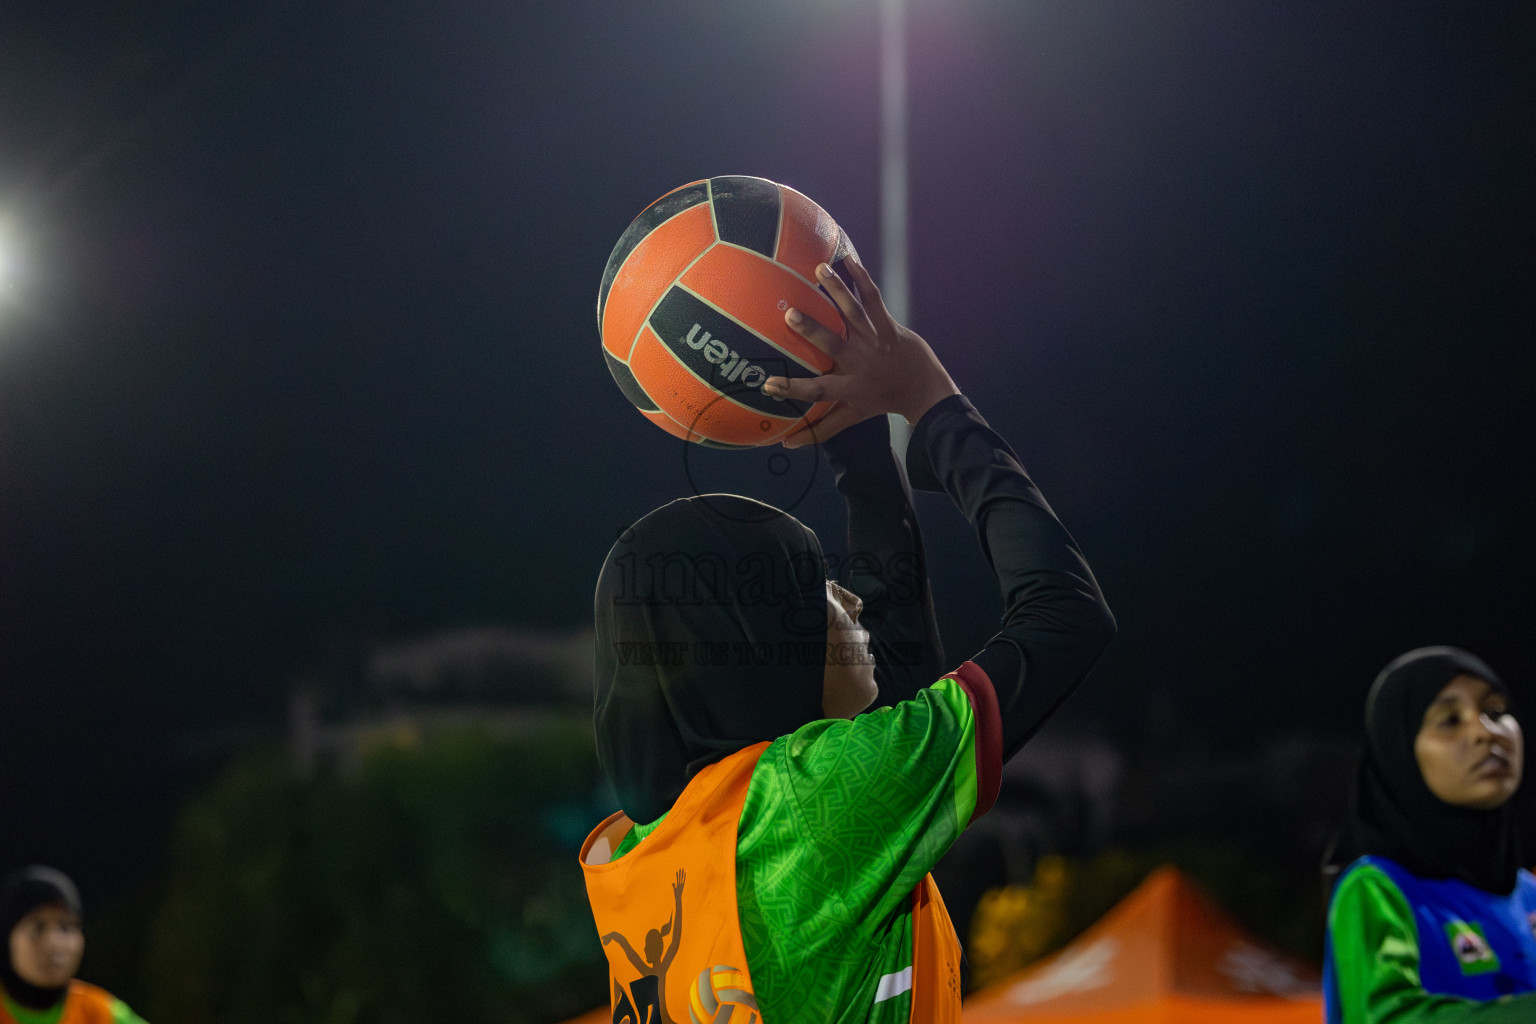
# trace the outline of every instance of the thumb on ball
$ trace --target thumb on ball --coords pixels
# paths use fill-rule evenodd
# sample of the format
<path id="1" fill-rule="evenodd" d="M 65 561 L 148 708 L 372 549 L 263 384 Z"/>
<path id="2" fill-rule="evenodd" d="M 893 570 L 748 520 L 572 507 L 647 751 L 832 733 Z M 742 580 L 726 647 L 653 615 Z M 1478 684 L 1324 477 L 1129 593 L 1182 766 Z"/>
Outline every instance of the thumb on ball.
<path id="1" fill-rule="evenodd" d="M 833 375 L 826 375 L 817 377 L 798 377 L 792 378 L 779 376 L 768 377 L 763 386 L 763 392 L 769 396 L 807 402 L 834 401 L 841 397 L 844 382 L 841 377 Z"/>
<path id="2" fill-rule="evenodd" d="M 781 444 L 787 448 L 797 448 L 826 441 L 848 427 L 869 418 L 874 414 L 861 411 L 840 402 L 835 405 L 819 420 L 782 439 Z"/>

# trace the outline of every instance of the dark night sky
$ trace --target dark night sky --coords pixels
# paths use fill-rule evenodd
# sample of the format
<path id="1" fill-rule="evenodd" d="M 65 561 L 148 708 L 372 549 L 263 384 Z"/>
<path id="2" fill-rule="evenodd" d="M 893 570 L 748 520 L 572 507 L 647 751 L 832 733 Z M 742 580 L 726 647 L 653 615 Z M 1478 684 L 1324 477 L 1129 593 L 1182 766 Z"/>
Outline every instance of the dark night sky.
<path id="1" fill-rule="evenodd" d="M 606 254 L 630 218 L 659 194 L 698 177 L 740 172 L 783 180 L 818 200 L 849 232 L 878 271 L 874 0 L 424 3 L 75 4 L 0 11 L 0 219 L 22 252 L 0 312 L 0 860 L 86 861 L 109 888 L 148 868 L 175 803 L 195 781 L 179 744 L 202 729 L 277 724 L 292 675 L 367 640 L 483 622 L 574 628 L 589 617 L 593 574 L 617 527 L 691 487 L 680 445 L 634 414 L 603 368 L 592 314 Z M 1282 731 L 1352 731 L 1368 679 L 1392 654 L 1426 642 L 1465 644 L 1517 682 L 1536 668 L 1536 543 L 1531 532 L 1536 301 L 1536 36 L 1526 4 L 1047 0 L 910 0 L 914 323 L 1028 466 L 1089 554 L 1122 625 L 1117 645 L 1066 715 L 1131 739 L 1152 706 L 1172 706 L 1191 741 L 1227 750 Z M 959 519 L 939 501 L 923 505 L 951 657 L 967 654 L 990 634 L 996 598 Z M 709 485 L 775 498 L 762 454 L 692 465 Z M 799 511 L 835 551 L 840 524 L 825 477 Z"/>

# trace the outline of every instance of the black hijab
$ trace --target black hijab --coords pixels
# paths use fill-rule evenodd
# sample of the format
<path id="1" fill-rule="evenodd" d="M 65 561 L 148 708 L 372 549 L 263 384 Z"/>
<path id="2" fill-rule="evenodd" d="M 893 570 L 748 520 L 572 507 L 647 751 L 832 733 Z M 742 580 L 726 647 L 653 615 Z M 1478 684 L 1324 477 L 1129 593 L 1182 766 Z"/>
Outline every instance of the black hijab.
<path id="1" fill-rule="evenodd" d="M 33 1010 L 46 1010 L 58 1004 L 67 994 L 69 984 L 51 988 L 41 988 L 23 980 L 15 971 L 10 955 L 10 935 L 19 922 L 38 908 L 51 904 L 59 904 L 71 911 L 77 918 L 81 916 L 81 905 L 77 889 L 71 880 L 61 872 L 49 867 L 32 865 L 11 874 L 0 889 L 0 935 L 5 943 L 5 953 L 0 958 L 0 982 L 9 998 L 18 1004 Z"/>
<path id="2" fill-rule="evenodd" d="M 598 581 L 595 598 L 596 653 L 595 728 L 599 760 L 621 806 L 633 821 L 649 823 L 666 812 L 698 770 L 756 742 L 775 739 L 821 717 L 827 619 L 824 558 L 816 535 L 787 512 L 736 495 L 707 495 L 673 501 L 642 518 L 624 533 L 609 552 Z"/>
<path id="3" fill-rule="evenodd" d="M 1503 683 L 1484 662 L 1464 650 L 1440 646 L 1411 650 L 1391 662 L 1376 678 L 1366 702 L 1366 745 L 1346 810 L 1346 818 L 1328 858 L 1325 873 L 1338 871 L 1360 856 L 1371 854 L 1387 857 L 1422 878 L 1457 878 L 1493 894 L 1512 892 L 1522 860 L 1512 800 L 1491 811 L 1452 806 L 1436 797 L 1424 782 L 1413 748 L 1426 711 L 1447 683 L 1463 673 L 1483 680 L 1500 693 L 1509 694 Z"/>

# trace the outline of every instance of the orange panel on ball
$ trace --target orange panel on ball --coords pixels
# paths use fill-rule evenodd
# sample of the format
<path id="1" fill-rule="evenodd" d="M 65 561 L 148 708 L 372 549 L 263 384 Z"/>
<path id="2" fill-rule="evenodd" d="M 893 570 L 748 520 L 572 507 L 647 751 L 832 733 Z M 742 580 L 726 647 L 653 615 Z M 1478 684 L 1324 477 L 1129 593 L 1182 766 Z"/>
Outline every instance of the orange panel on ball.
<path id="1" fill-rule="evenodd" d="M 655 303 L 666 291 L 681 272 L 702 252 L 716 241 L 708 204 L 700 204 L 687 209 L 656 227 L 642 239 L 626 259 L 615 277 L 603 310 L 602 343 L 609 352 L 621 361 L 628 359 L 638 331 Z"/>
<path id="2" fill-rule="evenodd" d="M 670 419 L 703 437 L 726 444 L 758 445 L 772 442 L 797 428 L 801 417 L 786 403 L 786 416 L 767 416 L 743 406 L 716 391 L 686 368 L 647 325 L 641 330 L 629 362 L 630 368 L 649 396 Z M 811 410 L 817 418 L 823 414 L 819 406 Z"/>
<path id="3" fill-rule="evenodd" d="M 834 368 L 831 357 L 790 328 L 784 320 L 784 313 L 790 306 L 801 310 L 840 335 L 846 333 L 840 314 L 818 287 L 802 279 L 771 260 L 750 251 L 723 244 L 715 246 L 685 272 L 680 281 L 683 286 L 804 365 L 821 374 Z"/>
<path id="4" fill-rule="evenodd" d="M 820 263 L 833 262 L 841 236 L 841 228 L 819 205 L 794 189 L 781 185 L 782 211 L 780 231 L 776 259 L 811 280 L 815 279 L 815 267 Z"/>
<path id="5" fill-rule="evenodd" d="M 648 420 L 674 436 L 684 440 L 697 441 L 698 436 L 690 431 L 663 412 L 649 412 L 641 410 L 643 416 Z"/>

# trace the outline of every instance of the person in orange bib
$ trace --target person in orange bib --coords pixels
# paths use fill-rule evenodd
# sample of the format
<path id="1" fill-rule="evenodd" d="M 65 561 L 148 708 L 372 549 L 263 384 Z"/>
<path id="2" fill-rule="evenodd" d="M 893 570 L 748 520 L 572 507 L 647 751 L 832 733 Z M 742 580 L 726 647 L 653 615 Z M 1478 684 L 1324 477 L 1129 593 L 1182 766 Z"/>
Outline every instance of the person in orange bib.
<path id="1" fill-rule="evenodd" d="M 609 972 L 614 1024 L 785 1024 L 814 1021 L 945 1024 L 960 1019 L 960 945 L 929 872 L 971 820 L 991 808 L 1003 765 L 1083 680 L 1114 634 L 1114 621 L 1086 561 L 1005 442 L 961 394 L 924 340 L 892 319 L 864 268 L 851 256 L 838 271 L 822 265 L 817 276 L 847 322 L 847 340 L 791 308 L 787 322 L 837 360 L 834 372 L 816 378 L 769 378 L 764 392 L 793 402 L 835 401 L 824 420 L 786 443 L 820 443 L 848 511 L 848 552 L 836 583 L 815 534 L 785 511 L 736 495 L 704 495 L 672 502 L 636 521 L 610 550 L 597 583 L 595 727 L 599 760 L 622 808 L 589 835 L 579 857 Z M 1003 628 L 975 657 L 944 673 L 910 485 L 947 494 L 973 527 L 1003 595 Z M 904 471 L 892 454 L 884 413 L 895 412 L 913 425 Z"/>
<path id="2" fill-rule="evenodd" d="M 0 960 L 0 1024 L 145 1024 L 121 1001 L 97 987 L 73 978 L 84 954 L 80 899 L 72 880 L 55 869 L 34 865 L 8 876 L 0 893 L 0 932 L 8 936 L 7 956 Z"/>

